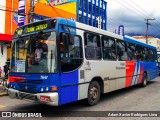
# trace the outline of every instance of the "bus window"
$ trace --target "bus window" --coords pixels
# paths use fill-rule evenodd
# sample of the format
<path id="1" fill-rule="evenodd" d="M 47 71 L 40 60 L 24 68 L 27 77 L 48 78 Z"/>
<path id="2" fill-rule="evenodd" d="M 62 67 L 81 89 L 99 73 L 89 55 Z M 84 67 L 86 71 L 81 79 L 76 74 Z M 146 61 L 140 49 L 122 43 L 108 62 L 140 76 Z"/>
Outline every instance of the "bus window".
<path id="1" fill-rule="evenodd" d="M 116 51 L 115 42 L 114 38 L 103 36 L 102 37 L 102 43 L 103 55 L 103 59 L 116 60 Z"/>
<path id="2" fill-rule="evenodd" d="M 142 54 L 142 47 L 140 45 L 136 45 L 136 60 L 141 61 L 145 60 L 144 59 L 143 55 Z"/>
<path id="3" fill-rule="evenodd" d="M 149 61 L 153 62 L 154 60 L 154 53 L 152 49 L 149 49 L 148 53 L 149 51 Z"/>
<path id="4" fill-rule="evenodd" d="M 148 61 L 149 59 L 149 55 L 148 50 L 145 46 L 143 49 L 143 51 L 144 61 Z"/>
<path id="5" fill-rule="evenodd" d="M 156 50 L 153 50 L 153 61 L 156 61 L 157 59 L 157 54 Z"/>
<path id="6" fill-rule="evenodd" d="M 93 60 L 97 59 L 101 59 L 101 52 L 100 41 L 100 37 L 96 34 L 90 33 L 86 33 L 84 34 L 85 38 L 85 54 L 87 59 L 95 59 Z"/>
<path id="7" fill-rule="evenodd" d="M 81 65 L 83 60 L 82 53 L 82 45 L 81 38 L 80 36 L 65 34 L 67 33 L 62 33 L 60 39 L 61 37 L 60 42 L 60 48 L 59 46 L 60 51 L 61 63 L 61 68 L 62 72 L 67 72 L 72 71 L 76 69 Z"/>
<path id="8" fill-rule="evenodd" d="M 131 43 L 128 43 L 127 45 L 128 51 L 127 52 L 129 61 L 130 60 L 135 60 L 135 44 Z"/>
<path id="9" fill-rule="evenodd" d="M 129 60 L 128 59 L 128 57 L 126 47 L 126 43 L 124 41 L 118 40 L 116 42 L 117 52 L 118 60 L 123 61 Z"/>

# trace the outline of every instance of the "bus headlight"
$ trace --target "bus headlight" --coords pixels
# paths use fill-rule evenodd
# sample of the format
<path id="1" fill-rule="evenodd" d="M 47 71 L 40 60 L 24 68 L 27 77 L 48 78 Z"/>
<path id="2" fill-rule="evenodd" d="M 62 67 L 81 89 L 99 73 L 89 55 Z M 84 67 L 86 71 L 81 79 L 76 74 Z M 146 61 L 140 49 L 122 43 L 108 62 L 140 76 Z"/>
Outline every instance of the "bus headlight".
<path id="1" fill-rule="evenodd" d="M 44 88 L 40 88 L 40 91 L 43 92 L 44 90 Z"/>
<path id="2" fill-rule="evenodd" d="M 49 89 L 49 87 L 45 87 L 47 88 L 44 90 L 48 91 Z"/>

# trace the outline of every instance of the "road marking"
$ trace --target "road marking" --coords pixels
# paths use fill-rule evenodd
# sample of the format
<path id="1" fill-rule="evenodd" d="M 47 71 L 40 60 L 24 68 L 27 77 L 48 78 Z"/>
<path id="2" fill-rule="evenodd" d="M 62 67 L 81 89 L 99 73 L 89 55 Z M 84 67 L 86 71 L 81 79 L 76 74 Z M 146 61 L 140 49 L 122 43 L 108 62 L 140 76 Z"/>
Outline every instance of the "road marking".
<path id="1" fill-rule="evenodd" d="M 3 108 L 7 107 L 6 106 L 0 105 L 0 109 Z"/>

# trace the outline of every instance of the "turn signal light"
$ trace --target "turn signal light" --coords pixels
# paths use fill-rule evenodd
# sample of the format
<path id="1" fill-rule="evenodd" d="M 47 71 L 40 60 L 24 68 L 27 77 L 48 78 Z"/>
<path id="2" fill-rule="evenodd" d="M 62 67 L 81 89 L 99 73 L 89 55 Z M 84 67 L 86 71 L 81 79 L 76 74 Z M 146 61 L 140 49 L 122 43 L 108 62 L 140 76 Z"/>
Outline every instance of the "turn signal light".
<path id="1" fill-rule="evenodd" d="M 57 91 L 57 87 L 55 86 L 54 86 L 50 89 L 53 91 Z"/>

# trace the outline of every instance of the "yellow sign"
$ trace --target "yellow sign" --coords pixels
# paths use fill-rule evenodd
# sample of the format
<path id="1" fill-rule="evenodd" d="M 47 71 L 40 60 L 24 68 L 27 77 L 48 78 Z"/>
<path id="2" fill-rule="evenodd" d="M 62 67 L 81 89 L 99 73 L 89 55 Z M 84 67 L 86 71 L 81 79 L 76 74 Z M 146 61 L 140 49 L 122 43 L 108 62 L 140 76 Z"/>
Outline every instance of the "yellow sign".
<path id="1" fill-rule="evenodd" d="M 22 34 L 23 30 L 21 29 L 19 30 L 17 30 L 17 34 L 20 35 Z"/>
<path id="2" fill-rule="evenodd" d="M 28 27 L 26 31 L 27 33 L 41 30 L 47 29 L 48 25 L 49 24 L 44 24 L 40 25 L 31 27 Z"/>

